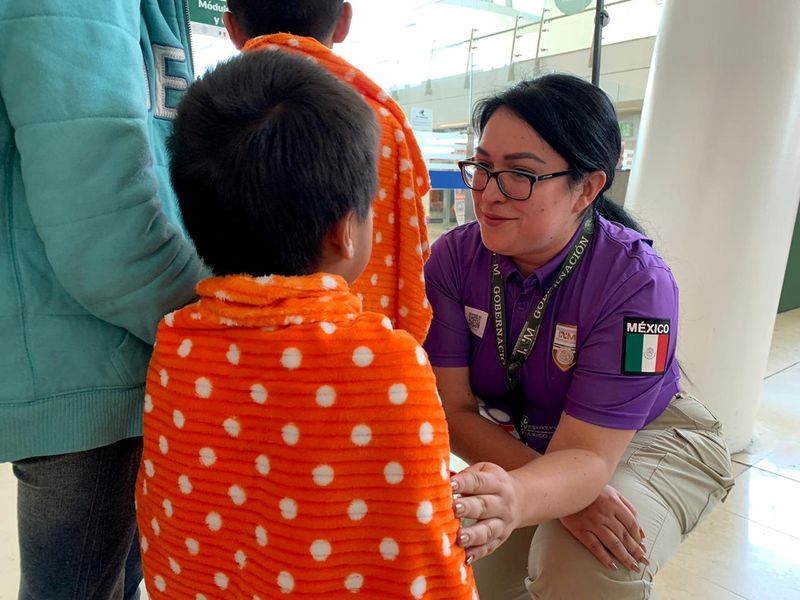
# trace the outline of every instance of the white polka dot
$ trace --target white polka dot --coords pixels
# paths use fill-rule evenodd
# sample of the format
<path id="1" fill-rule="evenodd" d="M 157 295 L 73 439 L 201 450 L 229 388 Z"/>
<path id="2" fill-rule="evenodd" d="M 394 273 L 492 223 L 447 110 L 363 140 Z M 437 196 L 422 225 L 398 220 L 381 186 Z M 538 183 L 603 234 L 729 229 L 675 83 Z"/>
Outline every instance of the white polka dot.
<path id="1" fill-rule="evenodd" d="M 319 465 L 313 469 L 312 475 L 315 484 L 322 487 L 330 485 L 333 481 L 334 477 L 334 469 L 329 465 Z"/>
<path id="2" fill-rule="evenodd" d="M 220 324 L 224 325 L 228 327 L 235 327 L 239 324 L 234 320 L 226 317 L 219 319 Z"/>
<path id="3" fill-rule="evenodd" d="M 365 424 L 359 424 L 352 429 L 351 436 L 351 441 L 357 446 L 366 446 L 371 442 L 372 434 L 370 427 Z"/>
<path id="4" fill-rule="evenodd" d="M 331 545 L 327 540 L 318 539 L 313 542 L 310 547 L 310 553 L 314 560 L 320 562 L 324 562 L 330 555 L 332 551 Z"/>
<path id="5" fill-rule="evenodd" d="M 190 316 L 192 320 L 200 320 L 203 318 L 202 317 L 201 313 L 196 312 L 192 312 Z"/>
<path id="6" fill-rule="evenodd" d="M 427 363 L 427 358 L 426 354 L 421 346 L 417 346 L 415 353 L 417 361 L 420 366 L 425 366 Z"/>
<path id="7" fill-rule="evenodd" d="M 217 458 L 216 454 L 213 448 L 208 447 L 204 447 L 200 449 L 199 454 L 201 464 L 207 467 L 213 466 L 216 462 Z"/>
<path id="8" fill-rule="evenodd" d="M 390 158 L 392 155 L 392 149 L 388 146 L 383 146 L 382 151 L 382 156 L 386 159 Z"/>
<path id="9" fill-rule="evenodd" d="M 389 97 L 387 93 L 383 90 L 381 90 L 377 98 L 381 102 L 385 102 L 387 101 Z"/>
<path id="10" fill-rule="evenodd" d="M 222 590 L 226 590 L 229 584 L 229 578 L 223 573 L 219 572 L 214 575 L 214 581 L 217 586 Z"/>
<path id="11" fill-rule="evenodd" d="M 370 278 L 370 281 L 371 285 L 376 286 L 378 282 L 378 276 L 377 274 L 373 274 Z"/>
<path id="12" fill-rule="evenodd" d="M 296 501 L 290 498 L 284 498 L 279 502 L 279 506 L 281 513 L 282 517 L 287 520 L 292 520 L 296 518 L 298 513 L 298 507 Z"/>
<path id="13" fill-rule="evenodd" d="M 407 401 L 408 395 L 406 384 L 398 383 L 392 385 L 389 389 L 389 401 L 393 404 L 398 405 L 402 405 Z"/>
<path id="14" fill-rule="evenodd" d="M 358 521 L 364 518 L 368 512 L 368 508 L 366 502 L 359 499 L 357 499 L 352 501 L 348 508 L 348 515 L 350 519 L 354 521 Z"/>
<path id="15" fill-rule="evenodd" d="M 395 131 L 395 138 L 398 143 L 399 143 L 405 140 L 405 135 L 403 131 L 398 129 L 396 130 Z M 405 162 L 409 162 L 406 160 L 402 161 Z"/>
<path id="16" fill-rule="evenodd" d="M 159 438 L 159 448 L 162 454 L 167 454 L 169 450 L 169 444 L 167 439 L 165 436 L 161 435 Z"/>
<path id="17" fill-rule="evenodd" d="M 351 69 L 350 71 L 349 69 L 345 75 L 345 79 L 350 82 L 351 82 L 355 79 L 357 74 L 356 71 Z"/>
<path id="18" fill-rule="evenodd" d="M 387 193 L 385 189 L 381 188 L 379 191 L 379 198 L 381 201 L 385 201 L 387 197 Z"/>
<path id="19" fill-rule="evenodd" d="M 421 244 L 417 244 L 415 248 L 415 251 L 418 256 L 422 256 L 424 251 L 423 252 L 423 247 Z"/>
<path id="20" fill-rule="evenodd" d="M 196 379 L 195 386 L 195 390 L 198 397 L 205 398 L 210 398 L 213 388 L 211 383 L 209 379 L 204 377 Z"/>
<path id="21" fill-rule="evenodd" d="M 263 476 L 269 475 L 270 470 L 270 462 L 269 458 L 265 455 L 260 455 L 255 459 L 256 470 Z"/>
<path id="22" fill-rule="evenodd" d="M 462 584 L 465 584 L 467 580 L 467 574 L 465 566 L 461 563 L 459 570 Z"/>
<path id="23" fill-rule="evenodd" d="M 239 348 L 236 344 L 231 344 L 226 354 L 226 357 L 229 363 L 233 365 L 238 365 L 240 360 L 240 356 L 241 356 Z"/>
<path id="24" fill-rule="evenodd" d="M 356 573 L 351 573 L 345 580 L 345 588 L 349 591 L 353 593 L 358 593 L 363 586 L 364 580 L 363 575 Z"/>
<path id="25" fill-rule="evenodd" d="M 169 380 L 169 376 L 166 370 L 165 369 L 161 369 L 159 373 L 160 378 L 160 382 L 162 386 L 163 387 L 167 387 Z"/>
<path id="26" fill-rule="evenodd" d="M 417 515 L 418 521 L 422 524 L 426 524 L 430 523 L 433 517 L 433 507 L 431 501 L 424 501 L 419 504 L 417 511 Z"/>
<path id="27" fill-rule="evenodd" d="M 419 226 L 419 220 L 417 216 L 411 216 L 409 220 L 409 225 L 413 228 L 418 228 Z"/>
<path id="28" fill-rule="evenodd" d="M 180 564 L 171 557 L 169 557 L 168 560 L 170 567 L 171 570 L 178 576 L 181 572 L 181 568 Z"/>
<path id="29" fill-rule="evenodd" d="M 331 335 L 335 332 L 337 328 L 335 324 L 333 323 L 325 322 L 321 322 L 320 325 L 321 328 L 326 334 Z"/>
<path id="30" fill-rule="evenodd" d="M 444 459 L 441 461 L 440 474 L 443 480 L 448 480 L 449 478 L 449 469 L 446 461 Z"/>
<path id="31" fill-rule="evenodd" d="M 423 187 L 424 183 L 425 183 L 423 177 L 419 176 L 416 179 L 417 188 L 418 187 Z"/>
<path id="32" fill-rule="evenodd" d="M 361 346 L 356 348 L 353 354 L 353 361 L 356 366 L 361 367 L 367 367 L 371 365 L 374 359 L 374 355 L 371 349 L 365 346 Z"/>
<path id="33" fill-rule="evenodd" d="M 148 489 L 147 482 L 148 481 L 144 480 L 142 485 L 143 495 L 146 496 L 148 495 Z"/>
<path id="34" fill-rule="evenodd" d="M 224 421 L 223 426 L 228 435 L 234 438 L 238 437 L 241 431 L 241 426 L 238 420 L 234 418 L 229 418 Z"/>
<path id="35" fill-rule="evenodd" d="M 400 308 L 398 312 L 401 317 L 406 318 L 409 314 L 409 309 L 404 306 Z"/>
<path id="36" fill-rule="evenodd" d="M 392 323 L 390 319 L 388 317 L 384 317 L 381 322 L 382 326 L 390 331 L 394 330 L 393 329 Z"/>
<path id="37" fill-rule="evenodd" d="M 282 365 L 287 369 L 292 370 L 299 368 L 302 361 L 302 354 L 299 349 L 291 347 L 284 349 L 281 360 Z"/>
<path id="38" fill-rule="evenodd" d="M 185 418 L 182 412 L 176 409 L 173 413 L 173 421 L 176 427 L 180 429 L 184 428 L 185 422 Z"/>
<path id="39" fill-rule="evenodd" d="M 406 119 L 403 124 L 405 129 L 409 130 L 413 129 L 412 128 L 410 121 L 407 119 Z"/>
<path id="40" fill-rule="evenodd" d="M 389 297 L 385 295 L 381 297 L 380 302 L 382 308 L 388 308 L 390 301 Z"/>
<path id="41" fill-rule="evenodd" d="M 157 519 L 154 516 L 151 521 L 151 527 L 155 535 L 158 536 L 160 535 L 160 525 Z"/>
<path id="42" fill-rule="evenodd" d="M 398 544 L 394 539 L 390 538 L 384 538 L 381 542 L 379 548 L 381 556 L 386 560 L 394 560 L 398 557 L 399 553 L 399 548 Z"/>
<path id="43" fill-rule="evenodd" d="M 329 290 L 333 290 L 338 288 L 338 284 L 335 278 L 328 275 L 322 276 L 322 284 L 324 289 Z"/>
<path id="44" fill-rule="evenodd" d="M 287 445 L 293 446 L 297 444 L 300 436 L 300 432 L 297 426 L 293 423 L 287 423 L 282 429 L 282 437 L 284 441 Z"/>
<path id="45" fill-rule="evenodd" d="M 411 593 L 416 600 L 421 600 L 425 594 L 427 586 L 426 583 L 426 578 L 423 576 L 419 576 L 412 581 L 411 588 Z"/>
<path id="46" fill-rule="evenodd" d="M 432 424 L 428 422 L 424 422 L 420 427 L 419 432 L 419 437 L 421 442 L 426 445 L 432 443 L 434 438 L 434 430 Z"/>
<path id="47" fill-rule="evenodd" d="M 189 356 L 192 348 L 192 341 L 189 339 L 184 339 L 178 348 L 177 353 L 181 358 L 185 358 Z"/>
<path id="48" fill-rule="evenodd" d="M 304 317 L 297 315 L 290 315 L 285 318 L 284 323 L 286 325 L 301 325 L 304 321 Z"/>
<path id="49" fill-rule="evenodd" d="M 149 548 L 149 544 L 148 540 L 146 536 L 142 536 L 140 540 L 140 544 L 142 552 L 146 553 L 147 552 Z"/>
<path id="50" fill-rule="evenodd" d="M 282 593 L 287 594 L 292 593 L 295 584 L 293 576 L 289 572 L 283 571 L 278 575 L 277 582 L 280 588 Z"/>
<path id="51" fill-rule="evenodd" d="M 447 533 L 445 531 L 442 535 L 442 551 L 444 556 L 447 557 L 451 556 L 452 552 L 452 547 Z"/>
<path id="52" fill-rule="evenodd" d="M 172 327 L 174 326 L 174 322 L 175 312 L 171 312 L 166 315 L 165 314 L 164 321 L 168 327 Z"/>
<path id="53" fill-rule="evenodd" d="M 394 225 L 395 223 L 395 215 L 393 212 L 388 215 L 388 222 L 390 225 Z"/>
<path id="54" fill-rule="evenodd" d="M 162 505 L 164 512 L 167 518 L 171 518 L 174 513 L 173 505 L 169 499 L 163 499 Z"/>
<path id="55" fill-rule="evenodd" d="M 245 568 L 247 559 L 245 552 L 241 550 L 237 550 L 234 556 L 235 561 L 241 570 Z"/>
<path id="56" fill-rule="evenodd" d="M 298 40 L 294 38 L 291 38 L 288 42 L 289 45 L 296 48 L 299 47 L 300 44 Z"/>
<path id="57" fill-rule="evenodd" d="M 404 470 L 401 464 L 397 462 L 390 462 L 385 466 L 384 471 L 385 478 L 388 483 L 394 485 L 402 482 L 404 475 Z"/>
<path id="58" fill-rule="evenodd" d="M 191 555 L 195 556 L 199 554 L 200 547 L 199 543 L 196 539 L 190 538 L 186 538 L 185 543 L 187 550 Z"/>
<path id="59" fill-rule="evenodd" d="M 414 190 L 410 187 L 408 187 L 404 189 L 403 194 L 404 199 L 408 200 L 412 200 L 414 197 Z"/>
<path id="60" fill-rule="evenodd" d="M 250 386 L 250 395 L 252 400 L 257 403 L 262 405 L 266 403 L 268 396 L 268 392 L 262 384 L 257 383 Z"/>
<path id="61" fill-rule="evenodd" d="M 270 275 L 271 276 L 262 276 L 257 278 L 256 281 L 259 284 L 263 286 L 271 285 L 274 281 L 274 277 Z"/>
<path id="62" fill-rule="evenodd" d="M 222 526 L 222 518 L 220 514 L 215 512 L 210 512 L 206 517 L 205 521 L 209 530 L 216 532 L 220 530 Z"/>
<path id="63" fill-rule="evenodd" d="M 147 459 L 143 461 L 144 466 L 146 475 L 151 478 L 154 476 L 155 472 L 154 466 L 151 460 Z"/>
<path id="64" fill-rule="evenodd" d="M 235 505 L 240 506 L 244 504 L 247 500 L 247 496 L 245 490 L 241 486 L 237 485 L 233 485 L 229 487 L 228 494 L 231 500 Z"/>
<path id="65" fill-rule="evenodd" d="M 202 594 L 197 594 L 195 598 L 195 600 L 207 600 L 206 596 Z"/>
<path id="66" fill-rule="evenodd" d="M 382 243 L 382 232 L 378 231 L 375 236 L 375 243 L 378 244 Z"/>
<path id="67" fill-rule="evenodd" d="M 156 575 L 154 578 L 154 583 L 155 587 L 158 591 L 163 593 L 166 589 L 166 583 L 164 579 L 161 575 Z"/>
<path id="68" fill-rule="evenodd" d="M 215 298 L 221 301 L 230 301 L 231 297 L 224 291 L 220 290 L 214 293 Z"/>
<path id="69" fill-rule="evenodd" d="M 144 398 L 144 410 L 147 414 L 148 413 L 152 412 L 153 408 L 153 403 L 152 398 L 148 393 Z"/>
<path id="70" fill-rule="evenodd" d="M 387 267 L 391 267 L 393 264 L 393 258 L 391 255 L 387 255 L 384 260 L 385 264 Z"/>
<path id="71" fill-rule="evenodd" d="M 259 546 L 264 547 L 268 544 L 268 535 L 266 529 L 260 525 L 255 528 L 255 532 L 256 540 Z"/>
<path id="72" fill-rule="evenodd" d="M 426 298 L 425 298 L 422 305 L 425 310 L 427 310 L 430 306 L 429 300 Z M 423 281 L 424 283 L 424 278 Z"/>
<path id="73" fill-rule="evenodd" d="M 380 114 L 385 117 L 391 116 L 390 115 L 391 113 L 384 107 L 380 107 L 379 110 Z"/>
<path id="74" fill-rule="evenodd" d="M 401 276 L 401 278 L 398 278 L 398 289 L 401 289 L 401 291 L 404 287 L 404 280 Z"/>

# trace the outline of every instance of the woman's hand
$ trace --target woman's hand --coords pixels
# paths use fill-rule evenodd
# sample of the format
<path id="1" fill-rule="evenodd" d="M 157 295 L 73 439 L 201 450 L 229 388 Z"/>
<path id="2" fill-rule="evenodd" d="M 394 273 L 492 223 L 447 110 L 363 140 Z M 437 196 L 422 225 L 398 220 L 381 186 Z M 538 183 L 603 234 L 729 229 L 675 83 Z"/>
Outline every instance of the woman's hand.
<path id="1" fill-rule="evenodd" d="M 517 479 L 500 467 L 491 463 L 476 463 L 451 478 L 453 492 L 457 495 L 454 501 L 454 510 L 457 517 L 477 521 L 459 532 L 459 543 L 467 552 L 467 564 L 493 553 L 510 535 L 518 526 L 522 501 L 522 487 Z"/>
<path id="2" fill-rule="evenodd" d="M 610 569 L 616 569 L 615 559 L 631 571 L 640 571 L 639 562 L 649 566 L 646 556 L 646 549 L 643 543 L 644 533 L 637 520 L 637 514 L 633 505 L 611 486 L 606 485 L 596 500 L 586 508 L 572 515 L 560 519 L 561 523 L 605 566 Z"/>

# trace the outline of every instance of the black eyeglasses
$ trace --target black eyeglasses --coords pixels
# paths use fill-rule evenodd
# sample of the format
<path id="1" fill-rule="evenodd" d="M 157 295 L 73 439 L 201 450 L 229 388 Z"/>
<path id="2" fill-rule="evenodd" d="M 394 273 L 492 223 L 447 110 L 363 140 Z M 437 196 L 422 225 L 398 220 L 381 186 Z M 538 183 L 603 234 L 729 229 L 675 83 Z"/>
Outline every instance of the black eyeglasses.
<path id="1" fill-rule="evenodd" d="M 464 182 L 468 188 L 477 191 L 484 191 L 492 177 L 496 179 L 500 192 L 505 196 L 511 199 L 521 201 L 527 200 L 532 194 L 534 186 L 537 182 L 575 173 L 574 169 L 567 170 L 543 175 L 536 175 L 518 170 L 502 170 L 492 171 L 483 165 L 472 161 L 458 161 L 458 165 Z"/>

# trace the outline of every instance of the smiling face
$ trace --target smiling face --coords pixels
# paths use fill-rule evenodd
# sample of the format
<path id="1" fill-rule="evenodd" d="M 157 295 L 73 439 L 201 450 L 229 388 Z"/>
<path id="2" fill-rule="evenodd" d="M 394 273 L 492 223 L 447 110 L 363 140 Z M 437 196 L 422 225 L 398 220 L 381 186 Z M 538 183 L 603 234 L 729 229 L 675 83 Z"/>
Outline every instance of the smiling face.
<path id="1" fill-rule="evenodd" d="M 491 179 L 484 191 L 472 191 L 476 215 L 479 222 L 483 243 L 490 250 L 512 258 L 522 274 L 526 276 L 558 254 L 568 243 L 579 227 L 582 213 L 597 193 L 589 182 L 576 184 L 567 176 L 538 182 L 528 200 L 518 201 L 507 198 L 499 190 L 496 179 Z M 500 107 L 492 115 L 483 129 L 475 160 L 493 171 L 507 169 L 522 170 L 538 176 L 566 170 L 571 167 L 529 124 L 508 108 Z"/>

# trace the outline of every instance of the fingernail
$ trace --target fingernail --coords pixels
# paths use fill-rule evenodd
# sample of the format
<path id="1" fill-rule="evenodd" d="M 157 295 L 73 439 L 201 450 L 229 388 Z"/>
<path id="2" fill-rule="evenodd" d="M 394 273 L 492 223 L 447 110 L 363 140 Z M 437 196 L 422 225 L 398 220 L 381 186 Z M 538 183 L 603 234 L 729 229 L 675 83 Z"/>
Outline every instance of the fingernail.
<path id="1" fill-rule="evenodd" d="M 638 573 L 640 570 L 639 564 L 634 562 L 630 562 L 628 566 L 628 569 L 634 572 Z"/>
<path id="2" fill-rule="evenodd" d="M 645 538 L 645 534 L 644 530 L 640 528 L 640 536 L 643 540 Z"/>
<path id="3" fill-rule="evenodd" d="M 460 516 L 464 513 L 465 509 L 464 505 L 461 503 L 456 503 L 455 506 L 455 512 L 456 516 Z"/>
<path id="4" fill-rule="evenodd" d="M 451 488 L 453 492 L 459 491 L 458 490 L 459 486 L 459 482 L 457 480 L 453 479 L 451 479 Z"/>
<path id="5" fill-rule="evenodd" d="M 645 557 L 643 556 L 640 560 L 641 563 L 647 566 L 651 565 L 650 564 L 650 561 Z"/>
<path id="6" fill-rule="evenodd" d="M 611 568 L 615 570 L 618 570 L 618 565 L 617 567 L 616 563 L 612 562 L 611 564 Z"/>
<path id="7" fill-rule="evenodd" d="M 465 534 L 461 534 L 458 539 L 459 545 L 463 546 L 462 547 L 466 545 L 469 539 L 469 537 Z"/>
<path id="8" fill-rule="evenodd" d="M 474 557 L 473 555 L 469 555 L 466 560 L 466 564 L 469 566 L 474 562 Z"/>

